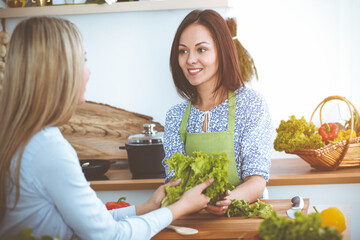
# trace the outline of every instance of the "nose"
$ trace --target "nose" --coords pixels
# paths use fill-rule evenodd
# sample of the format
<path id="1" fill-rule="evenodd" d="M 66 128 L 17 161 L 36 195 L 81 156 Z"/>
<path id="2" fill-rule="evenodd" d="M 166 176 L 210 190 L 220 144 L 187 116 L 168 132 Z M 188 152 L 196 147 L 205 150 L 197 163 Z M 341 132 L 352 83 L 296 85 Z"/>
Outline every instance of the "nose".
<path id="1" fill-rule="evenodd" d="M 198 60 L 197 55 L 192 52 L 191 51 L 188 55 L 187 62 L 189 64 L 195 64 L 197 61 Z"/>

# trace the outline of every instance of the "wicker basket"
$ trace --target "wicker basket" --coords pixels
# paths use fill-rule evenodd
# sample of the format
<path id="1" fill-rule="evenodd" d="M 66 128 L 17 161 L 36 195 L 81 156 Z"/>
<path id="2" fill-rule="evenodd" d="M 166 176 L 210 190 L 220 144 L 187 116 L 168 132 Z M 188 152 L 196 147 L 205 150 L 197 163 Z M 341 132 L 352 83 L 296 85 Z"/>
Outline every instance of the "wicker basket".
<path id="1" fill-rule="evenodd" d="M 352 139 L 352 134 L 354 130 L 354 124 L 353 113 L 355 113 L 360 117 L 359 113 L 353 104 L 345 98 L 340 96 L 331 96 L 326 98 L 317 106 L 312 115 L 310 121 L 311 122 L 316 111 L 320 106 L 320 122 L 322 125 L 322 109 L 326 102 L 333 100 L 339 100 L 344 101 L 347 105 L 349 109 L 351 116 L 351 131 L 349 140 L 344 140 L 335 144 L 329 144 L 321 148 L 317 149 L 298 149 L 291 153 L 297 155 L 307 162 L 314 168 L 321 170 L 335 170 L 339 168 L 350 167 L 356 167 L 360 166 L 360 136 Z"/>

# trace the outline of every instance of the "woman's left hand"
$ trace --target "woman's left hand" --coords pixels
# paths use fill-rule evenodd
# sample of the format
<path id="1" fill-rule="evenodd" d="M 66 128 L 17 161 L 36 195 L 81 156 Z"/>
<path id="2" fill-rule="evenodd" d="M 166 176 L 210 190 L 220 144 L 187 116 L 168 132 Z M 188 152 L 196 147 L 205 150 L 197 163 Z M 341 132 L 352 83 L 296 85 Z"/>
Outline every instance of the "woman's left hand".
<path id="1" fill-rule="evenodd" d="M 226 212 L 231 203 L 230 196 L 231 191 L 229 190 L 227 190 L 223 196 L 222 196 L 220 200 L 216 202 L 216 206 L 212 205 L 208 205 L 205 209 L 210 213 L 221 216 L 226 214 Z"/>
<path id="2" fill-rule="evenodd" d="M 154 208 L 153 210 L 160 208 L 162 200 L 166 196 L 166 192 L 165 187 L 166 186 L 174 187 L 179 185 L 181 183 L 181 179 L 177 179 L 176 181 L 171 181 L 166 184 L 162 185 L 159 187 L 157 189 L 150 198 L 147 202 L 153 206 L 154 206 Z"/>
<path id="3" fill-rule="evenodd" d="M 181 179 L 179 179 L 175 181 L 171 181 L 166 184 L 162 185 L 156 189 L 154 193 L 152 195 L 146 202 L 142 204 L 136 205 L 136 213 L 137 215 L 141 215 L 157 209 L 161 207 L 161 203 L 166 194 L 165 186 L 169 186 L 172 187 L 177 186 L 181 183 Z"/>

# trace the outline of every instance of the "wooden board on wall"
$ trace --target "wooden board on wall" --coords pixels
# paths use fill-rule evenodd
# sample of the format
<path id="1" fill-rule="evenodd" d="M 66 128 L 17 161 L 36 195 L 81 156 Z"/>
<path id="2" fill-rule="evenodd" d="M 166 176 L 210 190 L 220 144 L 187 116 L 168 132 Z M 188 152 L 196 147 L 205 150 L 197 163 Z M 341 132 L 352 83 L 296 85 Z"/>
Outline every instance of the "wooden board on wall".
<path id="1" fill-rule="evenodd" d="M 155 130 L 162 132 L 164 131 L 164 127 L 160 124 L 152 121 L 152 117 L 128 111 L 118 108 L 103 104 L 87 101 L 87 102 L 78 106 L 74 114 L 68 123 L 60 127 L 62 133 L 75 149 L 80 159 L 97 159 L 112 160 L 127 159 L 127 155 L 126 150 L 120 150 L 118 146 L 124 146 L 129 136 L 142 133 L 144 124 L 154 123 L 156 125 Z"/>

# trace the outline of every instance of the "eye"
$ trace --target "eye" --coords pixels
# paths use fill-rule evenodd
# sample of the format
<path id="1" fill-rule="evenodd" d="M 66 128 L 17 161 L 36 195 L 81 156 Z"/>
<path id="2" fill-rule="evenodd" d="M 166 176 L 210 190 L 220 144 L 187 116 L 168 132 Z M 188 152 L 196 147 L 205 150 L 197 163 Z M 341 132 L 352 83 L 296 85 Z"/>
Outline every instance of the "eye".
<path id="1" fill-rule="evenodd" d="M 202 53 L 206 51 L 206 49 L 204 48 L 200 48 L 199 47 L 198 52 Z"/>
<path id="2" fill-rule="evenodd" d="M 186 54 L 188 51 L 184 49 L 179 49 L 179 54 Z"/>

